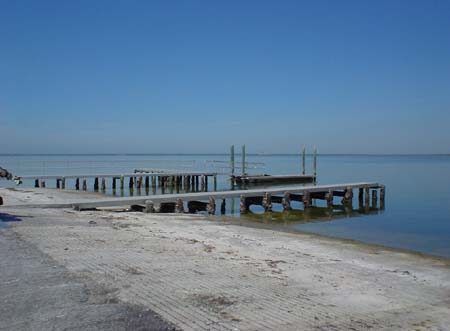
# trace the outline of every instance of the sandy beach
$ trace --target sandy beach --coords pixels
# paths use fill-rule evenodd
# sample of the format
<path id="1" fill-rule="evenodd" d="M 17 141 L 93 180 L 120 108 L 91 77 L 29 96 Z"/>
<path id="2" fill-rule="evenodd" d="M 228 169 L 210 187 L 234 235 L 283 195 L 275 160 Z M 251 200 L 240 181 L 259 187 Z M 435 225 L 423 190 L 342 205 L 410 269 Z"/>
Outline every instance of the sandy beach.
<path id="1" fill-rule="evenodd" d="M 8 221 L 5 227 L 0 227 L 0 291 L 2 303 L 0 307 L 0 330 L 74 330 L 78 329 L 95 330 L 340 330 L 450 330 L 450 261 L 446 259 L 308 234 L 283 232 L 241 225 L 239 221 L 184 214 L 149 214 L 106 210 L 81 212 L 68 209 L 34 209 L 12 208 L 7 206 L 28 202 L 63 201 L 68 198 L 95 194 L 44 189 L 0 189 L 5 205 L 0 208 L 1 218 Z"/>

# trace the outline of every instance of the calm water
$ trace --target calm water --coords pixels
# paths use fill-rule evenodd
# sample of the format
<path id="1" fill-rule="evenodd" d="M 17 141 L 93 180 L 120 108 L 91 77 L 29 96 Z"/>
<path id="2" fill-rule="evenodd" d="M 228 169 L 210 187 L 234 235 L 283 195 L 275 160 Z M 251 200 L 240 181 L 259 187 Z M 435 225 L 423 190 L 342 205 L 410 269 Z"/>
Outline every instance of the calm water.
<path id="1" fill-rule="evenodd" d="M 270 222 L 279 222 L 287 228 L 402 248 L 443 256 L 450 257 L 450 156 L 347 156 L 319 155 L 318 160 L 318 184 L 327 184 L 362 181 L 377 181 L 386 185 L 386 206 L 384 211 L 369 215 L 360 215 L 356 213 L 355 217 L 340 217 L 325 221 L 322 219 L 311 222 L 304 221 L 304 214 L 294 212 L 288 215 L 279 214 L 280 206 L 274 205 L 274 213 L 270 215 L 260 215 L 262 209 L 255 207 L 251 210 L 257 215 L 250 215 L 255 221 Z M 228 171 L 227 166 L 228 156 L 208 155 L 155 155 L 73 156 L 61 155 L 59 156 L 0 156 L 0 165 L 18 174 L 40 174 L 99 173 L 120 173 L 129 172 L 138 167 L 146 167 L 172 169 Z M 262 156 L 247 156 L 247 162 L 258 162 L 248 169 L 250 173 L 291 174 L 300 171 L 300 156 Z M 238 201 L 227 201 L 227 214 L 237 215 L 239 207 Z M 219 180 L 219 189 L 229 189 L 230 185 L 225 176 Z M 12 186 L 11 182 L 0 181 L 0 186 Z M 212 164 L 207 160 L 216 160 L 225 162 Z M 54 183 L 49 182 L 46 187 L 54 187 Z M 23 186 L 31 186 L 30 182 L 24 182 Z M 315 206 L 321 206 L 322 202 L 317 201 Z M 68 182 L 67 187 L 73 187 L 73 183 Z M 311 158 L 307 162 L 310 171 Z M 241 159 L 237 156 L 237 164 Z"/>

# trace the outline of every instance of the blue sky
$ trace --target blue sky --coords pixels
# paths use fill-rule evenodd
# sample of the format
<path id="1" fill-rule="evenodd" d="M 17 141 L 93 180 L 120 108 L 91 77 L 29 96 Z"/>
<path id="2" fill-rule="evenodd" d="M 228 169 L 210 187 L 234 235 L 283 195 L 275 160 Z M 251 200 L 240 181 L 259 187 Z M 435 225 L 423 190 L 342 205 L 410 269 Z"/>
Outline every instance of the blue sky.
<path id="1" fill-rule="evenodd" d="M 450 153 L 450 1 L 205 1 L 0 1 L 0 153 L 190 153 L 227 152 L 229 145 L 246 143 L 250 152 L 296 153 L 301 146 L 316 146 L 323 153 Z"/>

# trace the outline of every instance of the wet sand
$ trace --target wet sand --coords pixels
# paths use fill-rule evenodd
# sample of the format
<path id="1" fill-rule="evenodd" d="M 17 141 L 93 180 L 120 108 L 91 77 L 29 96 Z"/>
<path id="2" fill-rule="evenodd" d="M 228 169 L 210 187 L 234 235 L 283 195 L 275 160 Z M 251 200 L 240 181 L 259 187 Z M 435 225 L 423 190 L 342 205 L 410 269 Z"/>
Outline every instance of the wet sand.
<path id="1" fill-rule="evenodd" d="M 3 218 L 10 220 L 7 227 L 0 229 L 1 256 L 0 261 L 0 293 L 5 303 L 0 310 L 0 330 L 25 330 L 32 326 L 37 330 L 56 329 L 80 329 L 75 323 L 81 315 L 91 316 L 94 330 L 108 329 L 112 326 L 119 330 L 179 328 L 187 330 L 450 330 L 450 260 L 324 237 L 243 226 L 227 220 L 196 215 L 127 213 L 110 211 L 75 211 L 67 209 L 11 209 L 6 205 L 27 202 L 61 201 L 84 193 L 40 189 L 12 190 L 0 189 L 5 205 L 0 208 Z M 19 306 L 16 315 L 22 318 L 22 324 L 15 324 L 13 304 Z M 99 314 L 87 314 L 91 309 Z M 63 307 L 58 313 L 54 307 Z M 122 316 L 118 321 L 113 316 Z"/>

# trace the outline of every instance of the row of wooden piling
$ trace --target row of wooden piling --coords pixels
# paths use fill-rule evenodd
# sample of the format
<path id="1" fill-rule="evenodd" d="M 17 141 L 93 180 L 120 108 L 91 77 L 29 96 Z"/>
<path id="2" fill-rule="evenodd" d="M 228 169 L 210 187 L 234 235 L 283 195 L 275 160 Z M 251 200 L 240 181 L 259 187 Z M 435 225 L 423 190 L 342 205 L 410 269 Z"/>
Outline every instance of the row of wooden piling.
<path id="1" fill-rule="evenodd" d="M 213 177 L 213 190 L 217 191 L 217 175 L 205 175 L 181 175 L 165 176 L 161 175 L 153 176 L 150 175 L 146 176 L 141 175 L 128 177 L 128 187 L 131 191 L 135 188 L 139 189 L 144 188 L 146 189 L 159 187 L 163 189 L 172 188 L 182 189 L 194 191 L 208 191 L 209 187 L 209 177 Z M 112 181 L 111 187 L 114 191 L 118 188 L 121 190 L 125 190 L 126 176 L 118 176 L 116 177 L 111 177 Z M 94 191 L 106 191 L 107 187 L 107 183 L 105 178 L 94 177 L 94 182 L 93 187 Z M 80 190 L 87 191 L 88 187 L 88 180 L 80 178 L 75 178 L 75 190 Z M 66 178 L 62 177 L 56 179 L 56 189 L 66 189 Z M 40 188 L 38 187 L 46 188 L 46 181 L 44 180 L 35 179 L 35 187 Z"/>
<path id="2" fill-rule="evenodd" d="M 305 210 L 312 207 L 313 199 L 324 200 L 327 202 L 327 207 L 331 209 L 335 208 L 334 201 L 334 197 L 342 197 L 341 204 L 347 207 L 351 207 L 353 202 L 353 188 L 348 186 L 345 190 L 341 191 L 328 190 L 327 192 L 314 192 L 304 191 L 303 194 L 294 194 L 287 191 L 281 196 L 277 195 L 273 196 L 267 192 L 260 196 L 249 197 L 241 194 L 239 198 L 240 213 L 244 214 L 248 212 L 251 205 L 259 205 L 263 207 L 265 212 L 271 212 L 273 207 L 273 203 L 278 203 L 282 205 L 284 211 L 288 211 L 293 209 L 291 203 L 293 201 L 297 201 L 302 203 Z M 384 210 L 385 202 L 385 186 L 381 185 L 378 187 L 372 187 L 368 186 L 359 188 L 358 199 L 359 197 L 359 206 L 367 211 L 370 207 L 369 202 L 372 201 L 372 208 L 377 208 L 378 196 L 379 191 L 380 210 Z M 169 202 L 161 203 L 157 206 L 150 200 L 146 201 L 142 211 L 149 213 L 158 212 L 172 212 L 181 213 L 185 212 L 182 198 L 178 198 L 175 202 Z M 206 211 L 210 214 L 216 214 L 216 199 L 211 195 L 208 202 L 198 201 L 187 201 L 188 213 L 200 211 Z M 220 208 L 222 214 L 225 214 L 226 206 L 226 199 L 221 199 Z"/>

